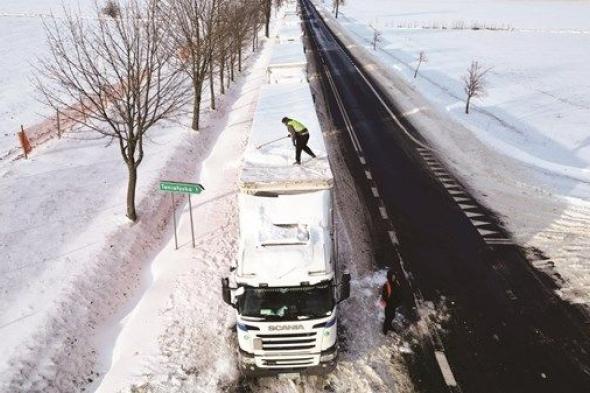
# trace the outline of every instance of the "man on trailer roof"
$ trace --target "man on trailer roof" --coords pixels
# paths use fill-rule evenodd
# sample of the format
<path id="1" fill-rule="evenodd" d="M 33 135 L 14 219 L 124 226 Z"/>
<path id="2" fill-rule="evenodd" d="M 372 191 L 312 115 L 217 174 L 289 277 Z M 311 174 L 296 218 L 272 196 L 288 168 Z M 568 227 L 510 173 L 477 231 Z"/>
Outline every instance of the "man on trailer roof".
<path id="1" fill-rule="evenodd" d="M 313 158 L 317 157 L 313 152 L 307 145 L 309 138 L 309 132 L 305 125 L 298 121 L 287 117 L 283 117 L 282 122 L 288 129 L 291 138 L 292 138 L 296 151 L 296 160 L 294 164 L 299 165 L 301 164 L 301 152 L 304 151 Z"/>

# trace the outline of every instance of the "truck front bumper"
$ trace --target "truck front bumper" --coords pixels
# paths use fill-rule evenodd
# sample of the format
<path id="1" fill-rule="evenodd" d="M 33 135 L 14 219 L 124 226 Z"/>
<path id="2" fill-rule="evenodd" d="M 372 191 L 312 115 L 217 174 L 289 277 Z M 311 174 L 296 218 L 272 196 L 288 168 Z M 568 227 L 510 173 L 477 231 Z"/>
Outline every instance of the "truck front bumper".
<path id="1" fill-rule="evenodd" d="M 322 375 L 330 373 L 335 369 L 337 361 L 338 353 L 337 345 L 334 346 L 320 353 L 320 360 L 319 364 L 313 366 L 297 367 L 261 367 L 257 365 L 256 358 L 253 354 L 240 350 L 240 355 L 239 364 L 240 370 L 245 376 L 254 377 L 277 376 L 283 374 L 307 374 Z"/>

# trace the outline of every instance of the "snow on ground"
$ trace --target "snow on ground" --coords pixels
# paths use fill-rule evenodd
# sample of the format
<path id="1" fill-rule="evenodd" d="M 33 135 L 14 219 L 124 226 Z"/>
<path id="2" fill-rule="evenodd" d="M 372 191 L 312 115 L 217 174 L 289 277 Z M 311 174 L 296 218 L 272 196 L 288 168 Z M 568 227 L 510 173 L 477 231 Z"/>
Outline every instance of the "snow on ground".
<path id="1" fill-rule="evenodd" d="M 87 12 L 91 11 L 92 0 L 68 0 L 63 2 L 52 0 L 3 0 L 0 4 L 0 58 L 0 157 L 4 156 L 6 152 L 19 145 L 16 133 L 22 124 L 27 128 L 36 124 L 44 119 L 49 113 L 49 109 L 38 101 L 32 78 L 35 74 L 34 65 L 38 57 L 42 57 L 48 55 L 48 49 L 45 39 L 42 15 L 48 15 L 53 11 L 57 16 L 61 11 L 61 4 L 77 8 Z"/>
<path id="2" fill-rule="evenodd" d="M 163 231 L 170 219 L 169 203 L 157 189 L 160 178 L 189 179 L 195 169 L 186 158 L 203 154 L 212 137 L 205 128 L 200 136 L 184 127 L 171 126 L 152 130 L 150 140 L 146 147 L 146 158 L 139 169 L 140 174 L 137 195 L 139 222 L 132 226 L 125 217 L 124 205 L 127 174 L 116 145 L 104 148 L 105 140 L 79 140 L 67 138 L 49 143 L 38 150 L 31 158 L 8 163 L 8 170 L 0 180 L 2 189 L 11 190 L 0 195 L 1 216 L 0 243 L 2 258 L 0 328 L 2 332 L 0 367 L 2 377 L 0 387 L 8 386 L 6 391 L 40 391 L 52 386 L 67 392 L 80 384 L 80 379 L 70 383 L 70 376 L 89 375 L 94 355 L 89 352 L 87 337 L 97 323 L 130 294 L 138 284 L 134 278 L 140 274 L 143 260 L 158 246 Z M 30 360 L 36 358 L 44 359 L 39 364 Z"/>
<path id="3" fill-rule="evenodd" d="M 232 310 L 222 302 L 219 278 L 228 273 L 230 264 L 237 251 L 237 203 L 238 183 L 237 174 L 260 88 L 265 82 L 265 69 L 271 48 L 265 48 L 244 78 L 237 86 L 226 112 L 208 131 L 219 136 L 211 153 L 203 163 L 199 181 L 205 188 L 204 193 L 192 197 L 193 215 L 195 223 L 196 248 L 192 249 L 188 203 L 181 209 L 178 222 L 179 250 L 175 249 L 173 233 L 167 233 L 166 244 L 150 265 L 151 276 L 149 285 L 138 302 L 106 323 L 106 332 L 98 334 L 96 347 L 101 348 L 99 370 L 101 377 L 92 388 L 99 392 L 129 391 L 133 386 L 141 387 L 142 391 L 213 391 L 237 380 L 236 358 L 237 348 L 233 346 L 232 324 L 235 320 Z"/>
<path id="4" fill-rule="evenodd" d="M 468 183 L 481 200 L 498 213 L 520 244 L 543 251 L 544 255 L 531 251 L 534 266 L 554 276 L 561 286 L 560 295 L 573 302 L 590 303 L 590 267 L 586 261 L 590 255 L 590 161 L 590 75 L 588 65 L 590 60 L 590 40 L 590 3 L 577 1 L 523 1 L 489 0 L 464 1 L 354 0 L 341 7 L 340 25 L 359 43 L 369 49 L 375 27 L 383 34 L 379 49 L 372 52 L 381 63 L 390 66 L 410 86 L 461 126 L 451 135 L 434 129 L 422 130 L 431 142 L 444 153 L 442 158 Z M 473 103 L 471 115 L 464 115 L 464 96 L 461 78 L 473 59 L 492 68 L 487 78 L 488 95 Z M 425 52 L 429 62 L 422 64 L 417 80 L 412 79 L 419 51 Z M 407 116 L 419 116 L 419 107 Z"/>
<path id="5" fill-rule="evenodd" d="M 106 146 L 106 140 L 94 140 L 83 134 L 67 134 L 60 140 L 50 141 L 36 150 L 28 160 L 4 161 L 0 167 L 0 252 L 2 264 L 0 268 L 0 330 L 3 338 L 0 342 L 0 392 L 25 392 L 76 391 L 97 377 L 93 367 L 97 356 L 91 339 L 98 324 L 129 301 L 145 283 L 145 261 L 151 259 L 170 235 L 171 203 L 158 189 L 159 179 L 191 180 L 218 135 L 216 128 L 205 127 L 198 133 L 176 124 L 163 124 L 149 132 L 145 146 L 146 155 L 139 170 L 137 196 L 138 222 L 132 225 L 125 217 L 125 198 L 127 173 L 116 144 Z M 218 123 L 218 113 L 205 114 L 213 125 Z M 232 99 L 239 92 L 234 89 L 223 101 Z M 225 105 L 222 101 L 219 113 L 224 111 Z"/>

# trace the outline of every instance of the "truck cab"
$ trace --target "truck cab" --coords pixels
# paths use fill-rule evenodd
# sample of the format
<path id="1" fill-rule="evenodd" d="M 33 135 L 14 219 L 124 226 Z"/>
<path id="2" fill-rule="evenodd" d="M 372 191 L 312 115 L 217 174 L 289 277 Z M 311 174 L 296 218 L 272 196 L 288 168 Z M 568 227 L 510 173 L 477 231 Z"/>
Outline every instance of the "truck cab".
<path id="1" fill-rule="evenodd" d="M 232 269 L 232 276 L 222 280 L 224 300 L 236 309 L 237 333 L 239 348 L 240 369 L 245 375 L 260 376 L 293 373 L 327 373 L 335 367 L 338 354 L 337 337 L 337 315 L 338 303 L 350 295 L 350 275 L 336 276 L 337 263 L 334 257 L 332 235 L 332 223 L 329 189 L 310 192 L 282 195 L 240 195 L 240 235 L 240 246 L 238 259 Z M 294 209 L 294 205 L 307 208 Z"/>

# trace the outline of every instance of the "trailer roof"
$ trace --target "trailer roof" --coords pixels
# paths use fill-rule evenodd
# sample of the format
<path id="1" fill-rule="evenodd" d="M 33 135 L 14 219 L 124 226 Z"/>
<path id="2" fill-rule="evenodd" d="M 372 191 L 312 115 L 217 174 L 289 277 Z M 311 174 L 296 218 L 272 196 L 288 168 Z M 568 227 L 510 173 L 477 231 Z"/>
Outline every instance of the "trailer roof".
<path id="1" fill-rule="evenodd" d="M 239 182 L 241 191 L 248 193 L 267 191 L 281 193 L 332 188 L 333 179 L 319 122 L 308 83 L 298 84 L 279 84 L 265 85 L 261 89 L 248 143 L 244 154 Z M 286 128 L 281 122 L 283 116 L 298 120 L 308 128 L 310 137 L 308 145 L 318 157 L 313 159 L 303 152 L 301 166 L 293 165 L 295 158 L 295 150 Z M 280 140 L 257 148 L 261 145 L 277 139 Z"/>
<path id="2" fill-rule="evenodd" d="M 283 17 L 283 23 L 287 25 L 295 25 L 295 24 L 299 25 L 302 21 L 300 16 L 298 15 L 296 11 L 291 11 L 293 12 L 286 12 L 284 16 Z"/>
<path id="3" fill-rule="evenodd" d="M 301 41 L 290 42 L 288 41 L 275 44 L 271 56 L 268 68 L 283 67 L 291 65 L 294 66 L 307 65 L 307 60 Z"/>
<path id="4" fill-rule="evenodd" d="M 330 201 L 330 190 L 322 190 L 309 193 L 271 197 L 264 197 L 239 194 L 240 214 L 240 247 L 237 270 L 237 278 L 240 283 L 257 286 L 262 283 L 271 286 L 297 286 L 306 281 L 311 285 L 331 279 L 334 275 L 330 259 L 332 246 L 330 235 L 331 220 Z"/>
<path id="5" fill-rule="evenodd" d="M 280 42 L 289 41 L 295 41 L 301 44 L 300 37 L 304 34 L 300 23 L 287 23 L 283 24 L 277 34 L 277 38 L 278 38 Z"/>

